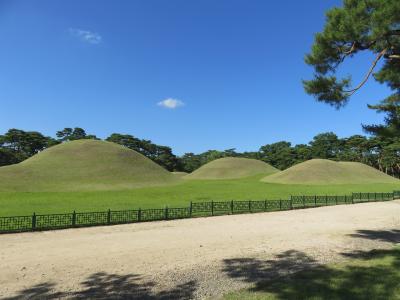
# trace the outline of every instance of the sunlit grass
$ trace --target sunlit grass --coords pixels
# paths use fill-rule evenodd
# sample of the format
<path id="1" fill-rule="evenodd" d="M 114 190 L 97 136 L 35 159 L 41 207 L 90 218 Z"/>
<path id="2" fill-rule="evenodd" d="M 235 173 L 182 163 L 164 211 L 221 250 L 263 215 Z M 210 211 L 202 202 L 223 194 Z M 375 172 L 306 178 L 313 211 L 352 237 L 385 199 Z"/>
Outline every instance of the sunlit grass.
<path id="1" fill-rule="evenodd" d="M 400 188 L 400 184 L 350 185 L 331 185 L 327 186 L 317 185 L 284 185 L 259 182 L 260 176 L 256 176 L 243 179 L 210 181 L 184 181 L 179 184 L 160 187 L 153 187 L 114 191 L 70 192 L 6 192 L 0 193 L 0 216 L 23 215 L 35 213 L 59 213 L 75 211 L 103 211 L 108 209 L 117 210 L 141 208 L 181 207 L 188 206 L 190 201 L 245 200 L 280 199 L 286 199 L 292 195 L 342 195 L 354 192 L 389 192 Z"/>

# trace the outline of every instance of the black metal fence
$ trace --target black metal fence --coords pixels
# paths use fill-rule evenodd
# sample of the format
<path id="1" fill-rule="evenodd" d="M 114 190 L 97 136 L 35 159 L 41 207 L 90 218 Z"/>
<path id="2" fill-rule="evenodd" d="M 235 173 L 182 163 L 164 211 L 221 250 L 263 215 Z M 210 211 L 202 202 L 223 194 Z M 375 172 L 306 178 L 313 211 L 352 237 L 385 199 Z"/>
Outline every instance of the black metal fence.
<path id="1" fill-rule="evenodd" d="M 0 217 L 0 233 L 8 233 L 41 230 L 48 230 L 105 225 L 123 224 L 150 221 L 180 219 L 184 218 L 199 217 L 256 212 L 262 212 L 279 211 L 323 206 L 345 204 L 352 204 L 365 202 L 386 201 L 396 199 L 400 199 L 400 191 L 395 191 L 391 193 L 353 193 L 352 195 L 338 196 L 316 196 L 291 196 L 289 200 L 229 201 L 191 202 L 189 207 L 181 208 L 145 209 L 114 211 L 109 210 L 104 212 L 87 212 L 79 213 L 75 212 L 62 214 L 51 214 L 43 215 L 34 213 L 30 216 Z"/>

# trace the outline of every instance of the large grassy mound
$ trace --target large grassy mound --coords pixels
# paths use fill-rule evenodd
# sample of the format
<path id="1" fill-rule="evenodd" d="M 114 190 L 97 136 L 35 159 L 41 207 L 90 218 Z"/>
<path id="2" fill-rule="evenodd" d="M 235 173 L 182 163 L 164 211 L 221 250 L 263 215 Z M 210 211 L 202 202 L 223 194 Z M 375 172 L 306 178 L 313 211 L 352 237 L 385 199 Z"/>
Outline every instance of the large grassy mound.
<path id="1" fill-rule="evenodd" d="M 159 185 L 177 182 L 178 178 L 149 159 L 134 151 L 119 145 L 110 142 L 91 140 L 78 140 L 54 146 L 18 164 L 0 168 L 0 191 L 77 191 L 111 190 Z"/>
<path id="2" fill-rule="evenodd" d="M 384 173 L 379 171 L 374 168 L 358 162 L 338 162 L 322 159 L 313 159 L 308 161 L 295 165 L 279 173 L 263 178 L 262 181 L 271 183 L 292 184 L 358 184 L 387 183 L 400 183 L 400 181 Z"/>
<path id="3" fill-rule="evenodd" d="M 212 161 L 204 165 L 190 174 L 189 174 L 183 178 L 188 179 L 230 179 L 247 177 L 259 174 L 272 174 L 278 172 L 279 170 L 262 161 L 253 159 L 231 157 L 227 157 Z"/>

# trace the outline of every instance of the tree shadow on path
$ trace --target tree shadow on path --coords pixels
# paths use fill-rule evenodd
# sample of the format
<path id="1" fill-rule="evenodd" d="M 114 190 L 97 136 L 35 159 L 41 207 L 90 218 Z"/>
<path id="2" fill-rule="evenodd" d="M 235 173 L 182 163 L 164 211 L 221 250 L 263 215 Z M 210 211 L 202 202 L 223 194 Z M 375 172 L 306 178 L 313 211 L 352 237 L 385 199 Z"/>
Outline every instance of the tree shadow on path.
<path id="1" fill-rule="evenodd" d="M 100 272 L 91 275 L 81 283 L 82 288 L 78 291 L 62 292 L 54 291 L 57 284 L 49 282 L 42 283 L 21 291 L 14 297 L 6 298 L 7 300 L 28 299 L 58 299 L 62 298 L 73 299 L 139 299 L 150 300 L 159 299 L 163 300 L 172 299 L 184 300 L 188 299 L 192 299 L 197 286 L 196 282 L 190 281 L 176 286 L 172 289 L 154 292 L 155 283 L 150 281 L 144 281 L 142 277 L 134 274 L 126 275 L 111 274 Z"/>
<path id="2" fill-rule="evenodd" d="M 248 258 L 230 259 L 225 261 L 223 270 L 229 277 L 242 280 L 249 283 L 253 283 L 252 287 L 230 297 L 230 299 L 240 299 L 246 297 L 254 297 L 254 293 L 267 298 L 273 296 L 273 299 L 380 299 L 400 299 L 400 249 L 396 248 L 391 250 L 376 250 L 369 252 L 360 251 L 344 255 L 348 257 L 357 258 L 357 262 L 350 259 L 350 263 L 337 266 L 324 266 L 317 263 L 304 253 L 292 250 L 278 255 L 276 260 L 260 260 Z"/>
<path id="3" fill-rule="evenodd" d="M 349 235 L 352 237 L 357 238 L 361 238 L 366 239 L 375 240 L 383 242 L 398 243 L 400 243 L 400 230 L 396 229 L 391 229 L 393 230 L 359 230 L 355 232 L 357 233 L 351 234 Z"/>
<path id="4" fill-rule="evenodd" d="M 276 277 L 285 274 L 294 272 L 318 264 L 315 260 L 302 252 L 294 250 L 289 250 L 277 255 L 275 260 L 262 260 L 251 258 L 242 258 L 226 259 L 222 262 L 224 263 L 223 272 L 227 274 L 231 278 L 238 279 L 247 282 L 252 283 Z"/>

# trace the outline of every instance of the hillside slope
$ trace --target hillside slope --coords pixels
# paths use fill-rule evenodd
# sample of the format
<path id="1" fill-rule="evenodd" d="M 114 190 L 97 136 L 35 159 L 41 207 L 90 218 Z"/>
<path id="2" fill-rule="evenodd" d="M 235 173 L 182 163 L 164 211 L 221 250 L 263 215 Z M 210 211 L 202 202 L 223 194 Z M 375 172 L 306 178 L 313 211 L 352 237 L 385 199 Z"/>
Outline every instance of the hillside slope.
<path id="1" fill-rule="evenodd" d="M 78 191 L 111 190 L 167 184 L 177 182 L 178 178 L 146 157 L 134 151 L 119 145 L 109 142 L 93 140 L 78 140 L 54 146 L 18 164 L 0 168 L 0 191 Z"/>
<path id="2" fill-rule="evenodd" d="M 221 158 L 210 162 L 204 165 L 190 174 L 189 174 L 183 178 L 188 179 L 231 179 L 238 178 L 247 177 L 259 174 L 272 174 L 280 171 L 279 170 L 262 161 L 254 159 L 241 158 L 233 157 L 227 157 L 225 158 Z"/>
<path id="3" fill-rule="evenodd" d="M 392 177 L 374 168 L 358 162 L 338 162 L 322 159 L 314 159 L 295 165 L 279 173 L 268 176 L 262 179 L 263 182 L 287 184 L 352 184 L 387 183 L 400 183 L 398 179 Z"/>

